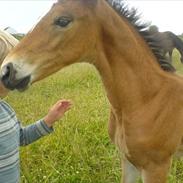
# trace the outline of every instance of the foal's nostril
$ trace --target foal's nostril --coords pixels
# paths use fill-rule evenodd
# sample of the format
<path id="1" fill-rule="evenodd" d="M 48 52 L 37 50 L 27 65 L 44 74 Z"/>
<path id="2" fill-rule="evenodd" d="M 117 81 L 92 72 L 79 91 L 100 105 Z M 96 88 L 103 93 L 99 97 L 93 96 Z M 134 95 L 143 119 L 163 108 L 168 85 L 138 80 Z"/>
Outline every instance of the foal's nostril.
<path id="1" fill-rule="evenodd" d="M 10 74 L 10 67 L 9 66 L 5 66 L 2 68 L 2 72 L 1 76 L 3 77 L 7 77 L 8 78 Z"/>
<path id="2" fill-rule="evenodd" d="M 8 63 L 8 64 L 2 67 L 1 76 L 1 80 L 5 87 L 6 87 L 12 90 L 14 89 L 14 85 L 16 70 L 14 70 L 13 65 L 12 63 Z"/>
<path id="3" fill-rule="evenodd" d="M 11 63 L 6 64 L 8 65 L 3 66 L 2 70 L 2 74 L 1 75 L 2 79 L 6 79 L 10 80 L 13 79 L 14 75 L 15 75 L 14 72 L 15 72 L 13 68 L 13 64 Z"/>

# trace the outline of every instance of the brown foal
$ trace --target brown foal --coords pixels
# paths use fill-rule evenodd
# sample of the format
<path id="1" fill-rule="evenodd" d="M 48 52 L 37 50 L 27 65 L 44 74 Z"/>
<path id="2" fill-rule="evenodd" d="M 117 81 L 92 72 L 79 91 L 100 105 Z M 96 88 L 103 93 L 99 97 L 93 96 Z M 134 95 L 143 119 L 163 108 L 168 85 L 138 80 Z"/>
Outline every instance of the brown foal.
<path id="1" fill-rule="evenodd" d="M 183 98 L 181 94 L 183 93 L 183 79 L 176 75 L 173 71 L 173 67 L 166 61 L 158 50 L 158 46 L 154 40 L 152 35 L 146 31 L 146 27 L 138 23 L 138 17 L 135 10 L 128 10 L 122 2 L 117 3 L 104 0 L 59 0 L 35 27 L 8 56 L 5 60 L 2 67 L 2 81 L 7 88 L 12 89 L 24 90 L 32 83 L 42 79 L 68 65 L 78 62 L 87 62 L 92 64 L 96 67 L 100 74 L 106 90 L 111 106 L 111 115 L 109 123 L 109 135 L 113 141 L 123 153 L 123 183 L 134 183 L 139 173 L 140 173 L 144 183 L 165 183 L 171 162 L 172 155 L 178 151 L 180 146 L 183 135 Z"/>

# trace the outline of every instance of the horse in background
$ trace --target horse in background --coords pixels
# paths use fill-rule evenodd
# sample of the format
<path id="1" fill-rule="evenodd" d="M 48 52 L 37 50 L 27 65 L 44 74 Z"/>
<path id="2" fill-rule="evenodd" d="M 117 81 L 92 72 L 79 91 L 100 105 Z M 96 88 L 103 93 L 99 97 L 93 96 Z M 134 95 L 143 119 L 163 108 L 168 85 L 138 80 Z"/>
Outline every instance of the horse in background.
<path id="1" fill-rule="evenodd" d="M 19 42 L 19 41 L 10 34 L 8 32 L 1 30 L 0 31 L 0 66 L 7 55 Z M 0 84 L 0 98 L 4 98 L 7 95 L 8 91 L 7 89 L 3 87 L 1 83 Z"/>
<path id="2" fill-rule="evenodd" d="M 158 29 L 154 28 L 154 26 L 151 26 L 149 29 L 150 32 L 153 33 L 155 38 L 159 45 L 161 50 L 162 50 L 162 53 L 165 57 L 168 53 L 168 59 L 171 64 L 172 62 L 172 54 L 174 49 L 176 48 L 179 52 L 181 56 L 180 55 L 180 60 L 182 64 L 183 62 L 183 41 L 176 35 L 172 32 L 171 31 L 159 32 Z"/>

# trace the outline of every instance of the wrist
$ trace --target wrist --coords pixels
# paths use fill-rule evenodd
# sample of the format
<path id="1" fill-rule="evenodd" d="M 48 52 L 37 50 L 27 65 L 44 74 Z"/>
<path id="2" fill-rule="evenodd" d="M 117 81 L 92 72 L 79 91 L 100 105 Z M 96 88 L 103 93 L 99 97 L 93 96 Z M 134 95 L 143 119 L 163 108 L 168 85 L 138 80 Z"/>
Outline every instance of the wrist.
<path id="1" fill-rule="evenodd" d="M 37 120 L 36 124 L 40 131 L 42 136 L 46 135 L 52 132 L 53 132 L 54 128 L 53 130 L 53 127 L 49 127 L 45 122 L 44 119 L 42 119 L 38 121 Z"/>
<path id="2" fill-rule="evenodd" d="M 46 115 L 43 120 L 45 123 L 49 128 L 53 126 L 53 121 L 51 121 Z"/>

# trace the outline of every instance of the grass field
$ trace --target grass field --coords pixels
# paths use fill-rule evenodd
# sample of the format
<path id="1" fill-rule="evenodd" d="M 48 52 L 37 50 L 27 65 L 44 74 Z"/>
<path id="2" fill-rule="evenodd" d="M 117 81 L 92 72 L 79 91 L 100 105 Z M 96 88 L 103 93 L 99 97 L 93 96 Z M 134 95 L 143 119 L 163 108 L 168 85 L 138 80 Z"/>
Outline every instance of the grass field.
<path id="1" fill-rule="evenodd" d="M 34 85 L 27 91 L 23 93 L 12 92 L 6 99 L 15 109 L 19 118 L 23 125 L 29 124 L 43 117 L 46 113 L 49 107 L 61 98 L 71 99 L 74 103 L 73 108 L 67 113 L 65 117 L 56 124 L 54 133 L 28 146 L 21 148 L 21 177 L 22 183 L 119 183 L 121 174 L 119 155 L 117 150 L 110 141 L 107 131 L 107 123 L 109 115 L 109 105 L 97 71 L 92 66 L 85 64 L 77 64 L 67 68 L 48 78 Z M 172 166 L 169 178 L 169 182 L 174 183 L 183 183 L 183 164 L 179 160 L 174 160 Z M 173 64 L 175 64 L 178 69 L 178 73 L 183 73 L 183 66 L 177 61 Z M 176 60 L 178 60 L 178 55 L 176 52 L 174 56 Z"/>

